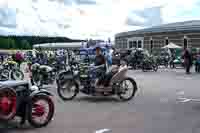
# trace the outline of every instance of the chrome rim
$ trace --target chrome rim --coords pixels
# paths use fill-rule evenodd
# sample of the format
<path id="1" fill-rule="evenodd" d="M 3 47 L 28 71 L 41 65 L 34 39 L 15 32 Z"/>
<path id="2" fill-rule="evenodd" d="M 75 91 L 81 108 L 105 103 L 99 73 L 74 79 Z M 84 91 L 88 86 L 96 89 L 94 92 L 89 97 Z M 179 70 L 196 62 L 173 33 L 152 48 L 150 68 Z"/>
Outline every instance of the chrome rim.
<path id="1" fill-rule="evenodd" d="M 121 87 L 120 85 L 121 90 L 121 94 L 120 94 L 123 98 L 127 99 L 131 97 L 134 92 L 134 88 L 135 90 L 133 83 L 129 80 L 123 80 L 121 83 Z"/>
<path id="2" fill-rule="evenodd" d="M 33 102 L 32 113 L 32 119 L 37 123 L 41 124 L 45 123 L 48 119 L 48 118 L 50 111 L 50 103 L 49 105 L 48 101 L 44 100 L 40 99 L 42 100 L 39 100 L 34 103 Z"/>

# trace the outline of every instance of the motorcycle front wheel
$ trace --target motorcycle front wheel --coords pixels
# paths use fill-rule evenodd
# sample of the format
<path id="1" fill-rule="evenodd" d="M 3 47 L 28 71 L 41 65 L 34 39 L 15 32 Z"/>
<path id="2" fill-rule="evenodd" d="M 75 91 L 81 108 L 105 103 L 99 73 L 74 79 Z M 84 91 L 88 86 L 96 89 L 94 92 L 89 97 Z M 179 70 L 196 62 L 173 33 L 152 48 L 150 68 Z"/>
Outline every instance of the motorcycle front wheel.
<path id="1" fill-rule="evenodd" d="M 124 101 L 128 101 L 132 99 L 135 95 L 136 92 L 138 88 L 137 89 L 137 85 L 135 81 L 136 80 L 134 80 L 131 78 L 126 78 L 122 80 L 120 84 L 120 91 L 118 95 L 121 100 Z"/>
<path id="2" fill-rule="evenodd" d="M 16 70 L 12 70 L 11 73 L 11 79 L 16 80 L 23 80 L 24 79 L 24 75 L 22 71 L 18 69 L 14 69 Z"/>
<path id="3" fill-rule="evenodd" d="M 47 95 L 38 95 L 34 97 L 33 97 L 30 104 L 29 105 L 28 116 L 28 120 L 31 125 L 36 128 L 40 128 L 48 125 L 51 121 L 54 115 L 55 109 L 54 103 L 52 99 Z"/>
<path id="4" fill-rule="evenodd" d="M 75 81 L 71 80 L 65 80 L 67 81 L 63 81 L 63 82 L 58 84 L 57 92 L 60 98 L 64 101 L 66 101 L 71 100 L 75 98 L 79 91 L 79 89 L 78 85 Z"/>

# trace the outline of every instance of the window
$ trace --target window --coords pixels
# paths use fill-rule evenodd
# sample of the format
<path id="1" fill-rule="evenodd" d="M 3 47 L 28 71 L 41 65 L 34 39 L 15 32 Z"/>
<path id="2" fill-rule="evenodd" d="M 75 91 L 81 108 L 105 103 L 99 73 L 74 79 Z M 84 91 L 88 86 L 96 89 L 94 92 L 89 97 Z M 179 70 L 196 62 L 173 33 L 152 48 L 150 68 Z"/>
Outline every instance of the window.
<path id="1" fill-rule="evenodd" d="M 152 51 L 153 47 L 153 40 L 150 40 L 150 48 Z"/>
<path id="2" fill-rule="evenodd" d="M 188 46 L 188 42 L 187 38 L 184 38 L 184 48 L 187 48 Z"/>
<path id="3" fill-rule="evenodd" d="M 137 46 L 137 41 L 133 41 L 133 48 L 136 48 Z"/>
<path id="4" fill-rule="evenodd" d="M 142 41 L 140 40 L 139 39 L 137 48 L 142 48 Z"/>
<path id="5" fill-rule="evenodd" d="M 168 37 L 167 39 L 166 37 L 165 44 L 166 45 L 170 44 L 169 43 Z"/>
<path id="6" fill-rule="evenodd" d="M 132 48 L 132 41 L 129 41 L 129 48 Z"/>

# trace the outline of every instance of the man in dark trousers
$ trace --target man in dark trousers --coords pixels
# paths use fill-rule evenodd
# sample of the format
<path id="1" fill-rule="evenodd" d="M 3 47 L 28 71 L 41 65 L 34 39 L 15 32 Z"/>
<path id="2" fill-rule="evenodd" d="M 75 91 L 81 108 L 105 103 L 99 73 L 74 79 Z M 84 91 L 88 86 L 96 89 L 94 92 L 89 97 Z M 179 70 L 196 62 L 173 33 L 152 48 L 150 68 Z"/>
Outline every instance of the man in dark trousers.
<path id="1" fill-rule="evenodd" d="M 186 70 L 186 74 L 190 74 L 190 68 L 192 64 L 192 58 L 191 54 L 187 48 L 186 49 L 185 47 L 183 56 L 184 58 L 184 62 Z"/>

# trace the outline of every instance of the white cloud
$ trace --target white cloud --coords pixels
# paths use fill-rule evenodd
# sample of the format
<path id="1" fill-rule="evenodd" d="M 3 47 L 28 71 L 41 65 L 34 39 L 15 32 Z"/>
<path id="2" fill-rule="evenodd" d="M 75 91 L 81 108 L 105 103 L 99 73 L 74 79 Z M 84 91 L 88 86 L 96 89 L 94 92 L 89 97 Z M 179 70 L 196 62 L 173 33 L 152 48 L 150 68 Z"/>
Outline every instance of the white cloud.
<path id="1" fill-rule="evenodd" d="M 95 38 L 101 38 L 106 39 L 109 37 L 113 38 L 115 33 L 130 30 L 134 30 L 140 28 L 151 26 L 154 24 L 162 23 L 166 23 L 178 21 L 182 21 L 200 18 L 200 15 L 194 13 L 199 11 L 194 11 L 194 9 L 198 9 L 198 0 L 143 0 L 97 0 L 94 2 L 90 2 L 95 0 L 28 0 L 0 0 L 0 8 L 5 9 L 11 9 L 17 12 L 12 12 L 12 15 L 6 15 L 9 16 L 14 16 L 12 17 L 7 17 L 6 24 L 10 23 L 13 24 L 15 20 L 16 28 L 14 29 L 1 28 L 0 33 L 6 34 L 2 30 L 8 31 L 8 35 L 11 30 L 18 34 L 26 34 L 30 35 L 34 34 L 54 36 L 64 36 L 74 38 L 78 38 L 83 39 L 92 37 Z M 131 20 L 132 26 L 126 24 L 127 19 Z M 162 7 L 157 10 L 148 10 L 150 9 L 154 9 L 157 7 Z M 3 25 L 7 28 L 9 26 Z M 2 18 L 1 13 L 0 18 Z"/>

